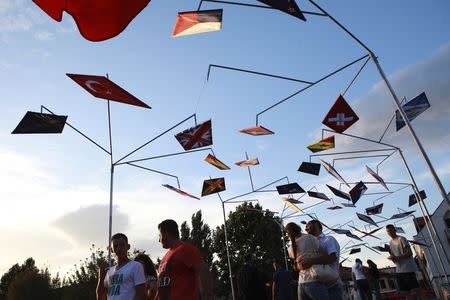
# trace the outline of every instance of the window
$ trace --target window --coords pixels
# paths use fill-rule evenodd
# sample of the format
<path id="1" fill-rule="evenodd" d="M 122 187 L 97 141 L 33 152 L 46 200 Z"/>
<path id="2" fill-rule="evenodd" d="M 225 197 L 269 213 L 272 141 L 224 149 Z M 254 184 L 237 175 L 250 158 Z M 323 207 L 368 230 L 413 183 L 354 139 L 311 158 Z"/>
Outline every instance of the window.
<path id="1" fill-rule="evenodd" d="M 380 288 L 382 289 L 386 289 L 386 284 L 384 279 L 383 279 L 381 280 L 380 281 Z"/>
<path id="2" fill-rule="evenodd" d="M 389 278 L 388 283 L 390 289 L 395 289 L 395 284 L 393 280 L 391 278 L 390 280 Z"/>

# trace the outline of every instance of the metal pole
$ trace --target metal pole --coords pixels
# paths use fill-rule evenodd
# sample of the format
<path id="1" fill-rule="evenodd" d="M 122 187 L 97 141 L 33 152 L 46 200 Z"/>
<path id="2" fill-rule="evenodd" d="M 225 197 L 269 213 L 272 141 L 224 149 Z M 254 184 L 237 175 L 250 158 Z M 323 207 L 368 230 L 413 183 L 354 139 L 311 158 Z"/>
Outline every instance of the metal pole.
<path id="1" fill-rule="evenodd" d="M 228 243 L 227 229 L 226 220 L 225 209 L 224 202 L 221 200 L 223 214 L 224 224 L 225 241 L 227 257 L 229 270 L 229 274 L 231 289 L 232 295 L 232 299 L 235 300 L 234 289 L 234 285 L 232 275 L 231 263 L 230 259 Z"/>
<path id="2" fill-rule="evenodd" d="M 286 251 L 286 243 L 284 237 L 284 232 L 282 224 L 280 224 L 278 223 L 279 226 L 281 231 L 282 244 L 284 257 L 285 265 L 286 270 L 288 270 L 288 263 Z"/>
<path id="3" fill-rule="evenodd" d="M 108 125 L 109 131 L 110 153 L 110 167 L 111 171 L 110 184 L 110 193 L 109 214 L 109 225 L 108 246 L 108 260 L 110 268 L 112 265 L 111 252 L 111 248 L 112 226 L 112 220 L 113 198 L 113 185 L 114 173 L 113 152 L 112 136 L 111 131 L 111 119 L 110 106 L 110 102 L 108 99 L 107 103 L 108 111 Z"/>
<path id="4" fill-rule="evenodd" d="M 430 172 L 441 194 L 442 198 L 446 201 L 449 208 L 450 208 L 450 200 L 446 192 L 429 159 L 413 128 L 412 127 L 407 116 L 402 107 L 393 89 L 383 71 L 377 59 L 373 53 L 369 53 L 382 79 L 387 87 L 397 108 L 401 115 L 411 135 L 414 142 L 419 149 L 419 151 L 423 157 Z"/>

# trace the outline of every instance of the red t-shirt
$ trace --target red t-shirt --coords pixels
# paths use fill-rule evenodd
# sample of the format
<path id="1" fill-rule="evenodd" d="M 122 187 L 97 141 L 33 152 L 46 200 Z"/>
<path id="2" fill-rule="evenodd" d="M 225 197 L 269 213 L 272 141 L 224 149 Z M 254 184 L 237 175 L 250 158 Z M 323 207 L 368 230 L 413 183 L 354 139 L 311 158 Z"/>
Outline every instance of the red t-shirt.
<path id="1" fill-rule="evenodd" d="M 181 242 L 181 243 L 172 248 L 170 248 L 161 261 L 159 266 L 158 287 L 158 300 L 199 300 L 199 295 L 198 277 L 192 267 L 202 261 L 202 257 L 199 250 L 194 246 L 188 243 Z"/>

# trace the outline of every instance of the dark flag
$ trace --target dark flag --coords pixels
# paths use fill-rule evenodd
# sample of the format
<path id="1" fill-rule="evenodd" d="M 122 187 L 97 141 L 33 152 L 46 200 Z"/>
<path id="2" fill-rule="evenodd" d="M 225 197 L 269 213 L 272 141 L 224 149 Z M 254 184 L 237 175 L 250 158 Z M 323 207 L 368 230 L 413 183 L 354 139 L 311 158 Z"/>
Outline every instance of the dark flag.
<path id="1" fill-rule="evenodd" d="M 180 12 L 178 13 L 171 37 L 176 37 L 201 33 L 221 30 L 222 24 L 222 19 L 223 9 L 217 9 L 215 10 L 194 11 Z"/>
<path id="2" fill-rule="evenodd" d="M 408 118 L 410 122 L 423 112 L 430 107 L 430 104 L 425 93 L 426 92 L 424 92 L 419 95 L 402 106 L 403 109 Z M 398 131 L 406 125 L 399 111 L 397 109 L 396 114 L 396 130 Z"/>
<path id="3" fill-rule="evenodd" d="M 386 184 L 382 177 L 380 176 L 369 167 L 366 164 L 366 168 L 369 174 L 375 178 L 386 190 L 390 190 L 389 189 Z"/>
<path id="4" fill-rule="evenodd" d="M 377 223 L 370 217 L 363 214 L 357 213 L 356 212 L 357 217 L 361 220 L 365 222 L 378 227 Z"/>
<path id="5" fill-rule="evenodd" d="M 334 205 L 336 206 L 327 207 L 327 209 L 332 210 L 344 209 L 340 206 Z"/>
<path id="6" fill-rule="evenodd" d="M 321 165 L 317 163 L 304 162 L 303 161 L 298 169 L 299 173 L 300 172 L 306 173 L 318 176 L 320 172 L 320 167 Z"/>
<path id="7" fill-rule="evenodd" d="M 356 114 L 345 100 L 342 95 L 339 95 L 335 102 L 325 117 L 322 123 L 335 131 L 341 133 L 343 132 L 359 120 L 358 116 Z"/>
<path id="8" fill-rule="evenodd" d="M 357 204 L 356 203 L 367 190 L 368 189 L 366 185 L 361 181 L 353 187 L 349 192 L 353 204 Z"/>
<path id="9" fill-rule="evenodd" d="M 328 201 L 330 201 L 330 199 L 323 193 L 311 191 L 309 191 L 307 192 L 309 197 L 317 198 L 320 199 Z"/>
<path id="10" fill-rule="evenodd" d="M 197 148 L 208 146 L 213 144 L 212 136 L 212 132 L 211 119 L 196 126 L 190 128 L 186 130 L 175 135 L 175 137 L 181 145 L 186 151 Z"/>
<path id="11" fill-rule="evenodd" d="M 327 162 L 323 161 L 324 160 L 319 159 L 324 168 L 333 176 L 337 179 L 342 183 L 349 187 L 350 187 L 349 185 L 343 178 L 334 168 L 332 165 Z"/>
<path id="12" fill-rule="evenodd" d="M 416 211 L 408 211 L 406 212 L 400 213 L 392 215 L 390 218 L 391 219 L 399 219 L 404 218 L 410 215 Z"/>
<path id="13" fill-rule="evenodd" d="M 352 248 L 349 254 L 350 255 L 361 252 L 361 248 Z"/>
<path id="14" fill-rule="evenodd" d="M 352 201 L 351 200 L 351 199 L 350 195 L 329 185 L 327 183 L 326 185 L 333 193 L 335 195 L 339 197 L 344 199 Z"/>
<path id="15" fill-rule="evenodd" d="M 11 134 L 51 134 L 55 133 L 57 134 L 62 133 L 64 126 L 66 122 L 67 116 L 62 116 L 28 111 L 14 130 Z"/>
<path id="16" fill-rule="evenodd" d="M 227 165 L 222 162 L 217 158 L 214 156 L 210 154 L 209 154 L 203 159 L 207 162 L 212 165 L 221 170 L 228 170 L 230 169 Z"/>
<path id="17" fill-rule="evenodd" d="M 413 206 L 414 205 L 418 202 L 419 198 L 414 194 L 413 194 L 409 196 L 409 207 Z M 426 194 L 424 190 L 423 190 L 419 192 L 419 195 L 422 200 L 425 200 L 427 198 Z"/>
<path id="18" fill-rule="evenodd" d="M 343 234 L 347 235 L 348 234 L 352 232 L 350 230 L 337 228 L 335 229 L 331 228 L 332 231 L 338 234 Z"/>
<path id="19" fill-rule="evenodd" d="M 276 187 L 277 190 L 280 195 L 286 194 L 305 193 L 305 190 L 297 183 L 291 183 L 289 184 L 277 186 Z"/>
<path id="20" fill-rule="evenodd" d="M 293 204 L 302 204 L 303 202 L 299 200 L 292 198 L 285 198 L 282 200 L 289 202 Z"/>
<path id="21" fill-rule="evenodd" d="M 223 177 L 222 178 L 218 178 L 206 180 L 204 180 L 202 191 L 202 197 L 205 196 L 215 193 L 217 193 L 225 190 L 225 181 Z"/>
<path id="22" fill-rule="evenodd" d="M 258 0 L 258 1 L 291 15 L 300 19 L 304 21 L 306 21 L 306 19 L 296 3 L 295 0 Z"/>
<path id="23" fill-rule="evenodd" d="M 369 215 L 374 215 L 379 214 L 383 211 L 382 210 L 384 204 L 382 202 L 381 204 L 369 207 L 364 210 L 366 210 L 366 214 Z"/>

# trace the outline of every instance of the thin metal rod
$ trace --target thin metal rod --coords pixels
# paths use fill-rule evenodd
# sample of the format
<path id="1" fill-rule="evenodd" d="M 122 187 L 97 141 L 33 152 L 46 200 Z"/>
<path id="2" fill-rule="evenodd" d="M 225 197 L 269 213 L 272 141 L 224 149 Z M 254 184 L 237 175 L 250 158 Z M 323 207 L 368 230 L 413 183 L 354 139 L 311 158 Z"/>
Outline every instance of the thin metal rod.
<path id="1" fill-rule="evenodd" d="M 290 99 L 295 96 L 299 94 L 313 86 L 334 75 L 360 61 L 368 57 L 368 53 L 362 57 L 336 70 L 321 78 L 313 83 L 298 91 L 281 100 L 267 108 L 260 112 L 256 115 L 256 125 L 258 125 L 258 122 L 259 116 L 271 109 Z"/>
<path id="2" fill-rule="evenodd" d="M 333 159 L 333 164 L 334 166 L 334 161 L 343 160 L 360 159 L 365 158 L 369 158 L 384 157 L 388 157 L 391 155 L 369 155 L 367 156 L 357 156 L 351 157 L 337 158 Z"/>
<path id="3" fill-rule="evenodd" d="M 176 179 L 177 181 L 178 188 L 181 189 L 179 180 L 178 176 L 173 175 L 171 174 L 156 170 L 152 169 L 142 166 L 131 163 L 127 163 L 127 165 L 128 165 L 145 170 L 156 173 L 163 175 L 165 175 Z"/>
<path id="4" fill-rule="evenodd" d="M 251 185 L 252 191 L 254 191 L 254 186 L 251 172 L 250 167 L 251 166 L 247 166 L 249 176 Z M 247 152 L 245 152 L 246 157 L 247 161 L 249 158 Z"/>
<path id="5" fill-rule="evenodd" d="M 221 65 L 211 64 L 210 64 L 208 69 L 207 76 L 207 81 L 209 80 L 210 72 L 211 68 L 213 67 L 242 72 L 258 75 L 264 76 L 281 79 L 298 82 L 308 84 L 313 84 L 312 82 L 308 81 L 291 78 L 272 74 L 259 72 L 255 71 L 238 68 L 230 67 Z"/>
<path id="6" fill-rule="evenodd" d="M 381 142 L 367 138 L 349 134 L 347 133 L 339 133 L 335 131 L 327 129 L 322 129 L 322 131 L 331 132 L 329 133 L 337 134 L 362 140 L 385 146 L 390 147 L 393 149 L 399 150 L 400 148 L 396 146 L 389 144 Z"/>
<path id="7" fill-rule="evenodd" d="M 351 81 L 342 94 L 343 97 L 349 89 L 353 84 L 360 74 L 370 59 L 370 57 L 368 57 L 364 63 L 358 71 L 355 76 Z"/>
<path id="8" fill-rule="evenodd" d="M 109 140 L 110 152 L 110 166 L 111 170 L 110 189 L 110 193 L 109 214 L 109 221 L 108 250 L 108 258 L 109 266 L 111 267 L 112 265 L 110 243 L 111 243 L 112 231 L 112 226 L 113 194 L 113 177 L 114 173 L 113 172 L 114 168 L 113 159 L 113 151 L 112 132 L 111 119 L 110 104 L 110 100 L 107 100 L 108 125 Z"/>
<path id="9" fill-rule="evenodd" d="M 202 4 L 204 0 L 201 0 L 197 9 L 197 11 L 200 11 Z"/>
<path id="10" fill-rule="evenodd" d="M 72 125 L 70 123 L 66 122 L 66 125 L 73 129 L 75 131 L 82 136 L 99 148 L 105 152 L 109 155 L 111 155 L 111 153 L 103 147 L 97 143 L 92 139 L 82 132 Z M 54 113 L 47 108 L 45 106 L 41 105 L 41 113 L 43 108 L 44 109 L 48 112 L 54 115 L 56 114 Z"/>
<path id="11" fill-rule="evenodd" d="M 208 151 L 208 150 L 212 152 L 212 148 L 201 148 L 203 149 L 198 149 L 187 151 L 179 152 L 168 154 L 150 157 L 122 162 L 114 164 L 116 165 L 120 165 L 124 164 L 140 162 L 145 161 L 162 158 L 174 156 L 187 154 L 191 153 L 204 151 Z"/>
<path id="12" fill-rule="evenodd" d="M 136 152 L 149 144 L 162 136 L 178 126 L 190 119 L 196 116 L 196 114 L 193 114 L 188 117 L 171 127 L 155 137 L 145 143 L 137 148 L 118 160 L 115 164 L 117 164 L 123 160 Z"/>
<path id="13" fill-rule="evenodd" d="M 260 191 L 267 187 L 282 180 L 287 179 L 289 183 L 289 181 L 287 176 L 281 178 L 263 186 L 259 188 L 254 190 L 254 191 L 249 192 L 224 200 L 224 203 L 228 203 L 231 200 L 237 199 L 250 194 L 255 193 L 262 192 Z"/>
<path id="14" fill-rule="evenodd" d="M 388 123 L 388 124 L 385 129 L 379 140 L 380 143 L 381 141 L 384 137 L 392 122 L 396 116 L 396 114 L 394 111 L 393 115 Z M 404 97 L 401 102 L 401 105 L 405 100 L 406 102 L 406 97 Z"/>
<path id="15" fill-rule="evenodd" d="M 383 149 L 365 150 L 348 151 L 342 152 L 327 153 L 321 154 L 313 154 L 309 156 L 311 157 L 315 157 L 319 156 L 319 157 L 323 156 L 342 155 L 346 154 L 365 153 L 380 152 L 393 151 L 392 147 L 391 149 Z"/>
<path id="16" fill-rule="evenodd" d="M 223 202 L 219 193 L 218 194 L 218 195 L 222 205 L 223 218 L 224 222 L 225 244 L 226 246 L 227 258 L 229 270 L 229 275 L 231 288 L 232 298 L 234 300 L 235 298 L 234 287 L 232 275 L 231 261 L 230 258 L 228 243 L 228 238 L 227 231 L 226 218 L 224 200 Z"/>

